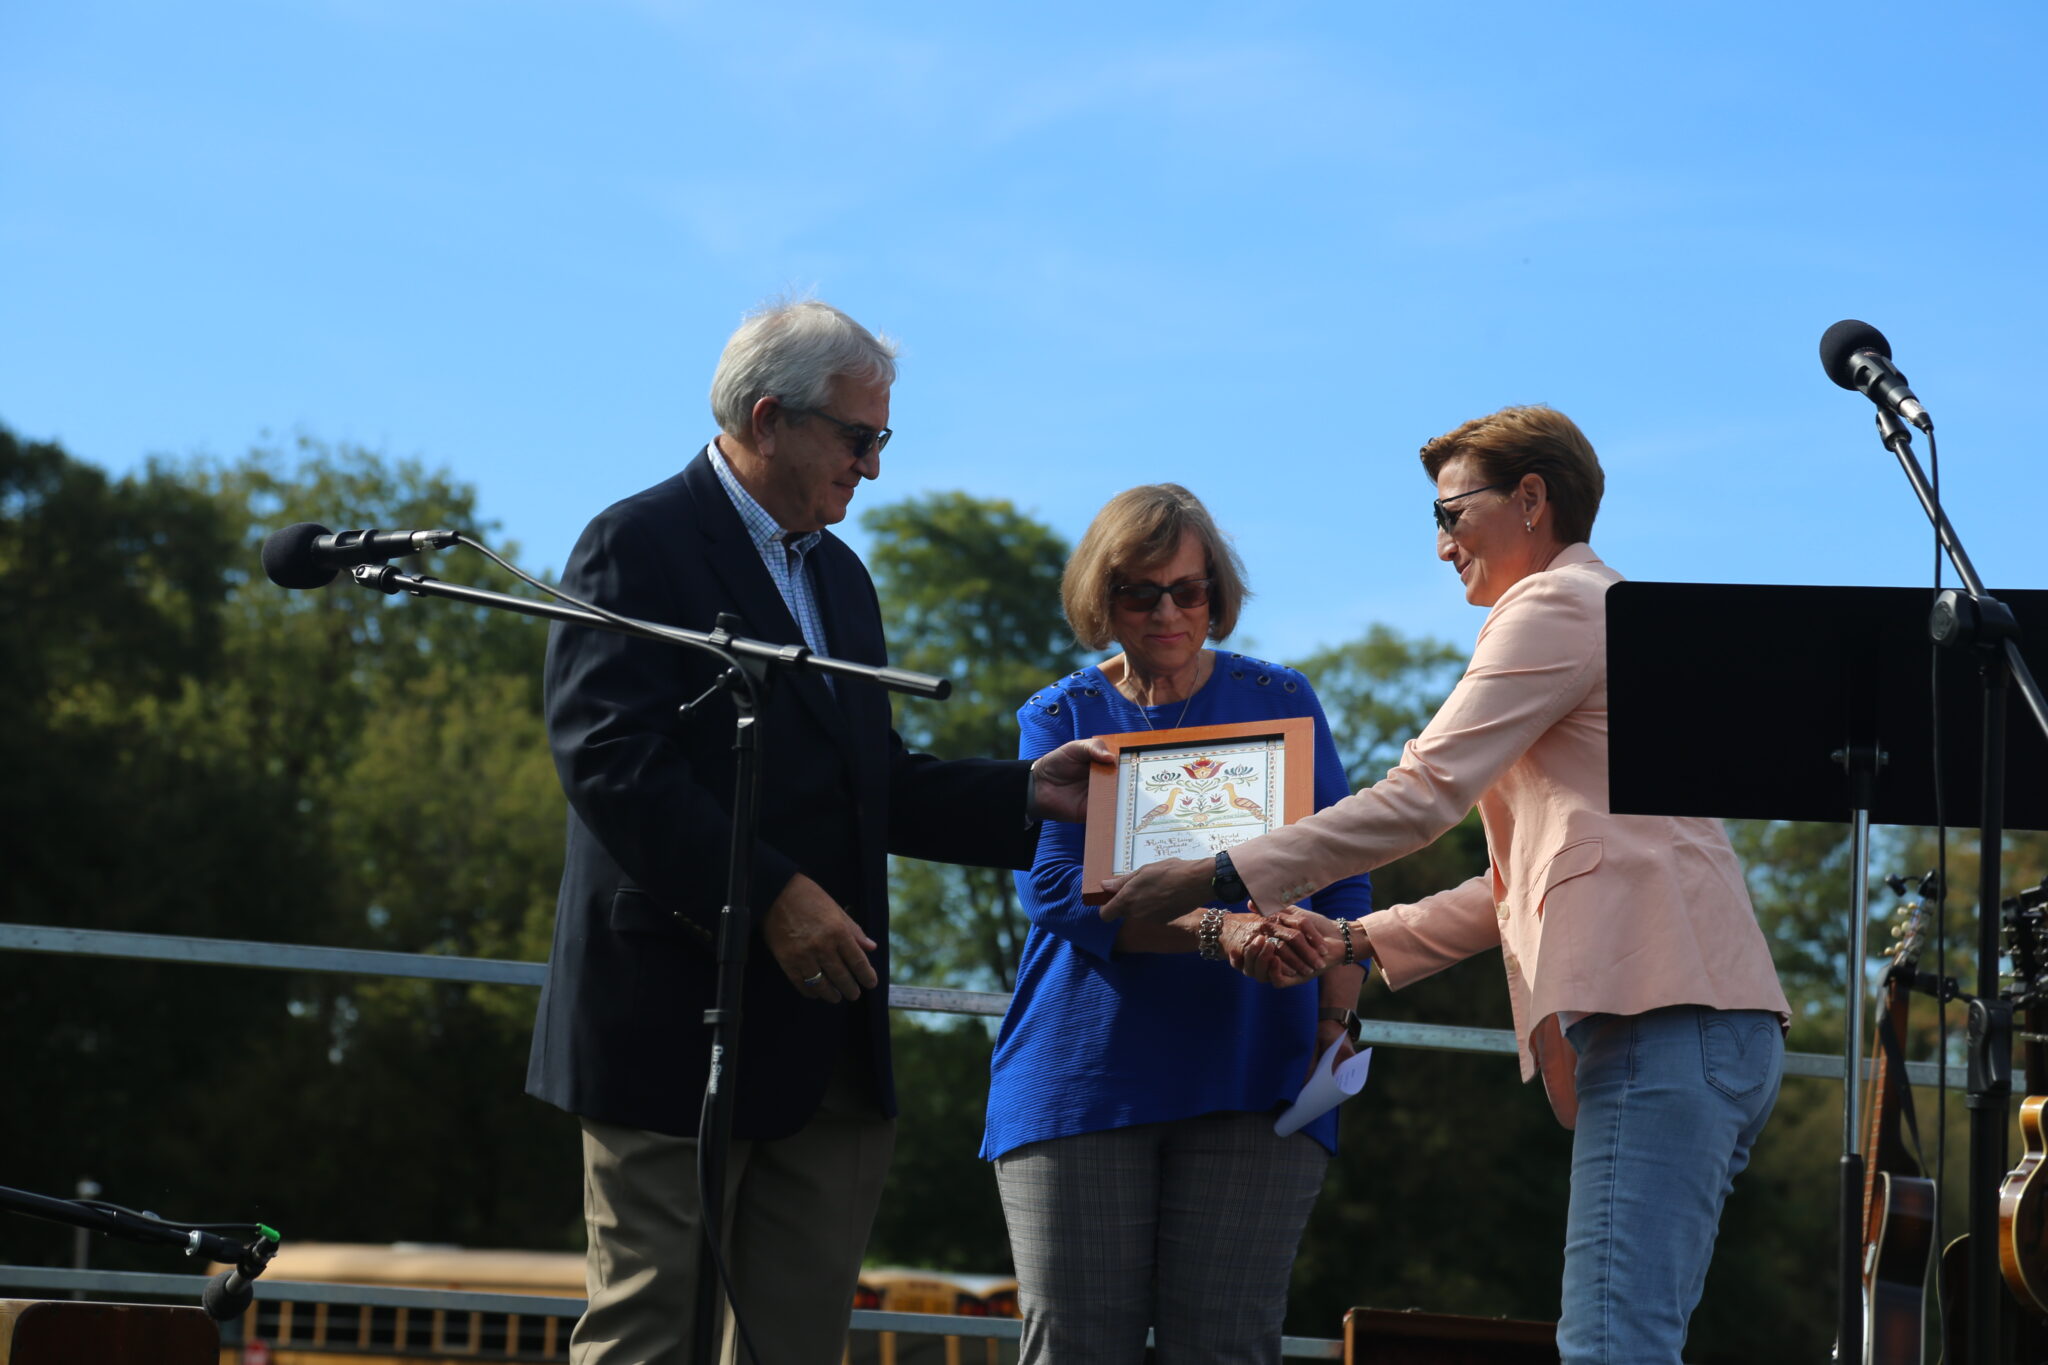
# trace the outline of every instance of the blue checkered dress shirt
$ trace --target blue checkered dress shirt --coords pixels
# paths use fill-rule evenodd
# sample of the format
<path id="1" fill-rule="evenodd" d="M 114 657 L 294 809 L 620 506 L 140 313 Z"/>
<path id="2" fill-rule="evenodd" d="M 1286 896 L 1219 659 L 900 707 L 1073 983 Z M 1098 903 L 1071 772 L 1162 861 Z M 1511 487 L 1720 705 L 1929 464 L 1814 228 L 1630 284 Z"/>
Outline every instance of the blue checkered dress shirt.
<path id="1" fill-rule="evenodd" d="M 815 653 L 828 654 L 827 639 L 805 557 L 823 538 L 820 530 L 793 537 L 743 488 L 714 439 L 710 444 L 713 456 L 711 463 L 740 516 L 778 592 L 799 627 L 806 645 Z M 821 675 L 829 687 L 833 681 L 829 675 Z"/>

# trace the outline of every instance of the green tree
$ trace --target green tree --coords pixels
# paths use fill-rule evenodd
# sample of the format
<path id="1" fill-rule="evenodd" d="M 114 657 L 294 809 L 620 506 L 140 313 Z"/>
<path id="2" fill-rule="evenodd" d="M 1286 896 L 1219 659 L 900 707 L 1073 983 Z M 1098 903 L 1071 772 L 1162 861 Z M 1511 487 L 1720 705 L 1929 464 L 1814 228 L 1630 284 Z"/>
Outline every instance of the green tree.
<path id="1" fill-rule="evenodd" d="M 897 1014 L 891 1020 L 900 1114 L 895 1155 L 866 1255 L 869 1264 L 916 1267 L 970 1274 L 1010 1274 L 1012 1263 L 1005 1221 L 990 1165 L 979 1156 L 987 1102 L 991 1038 L 982 1020 Z"/>
<path id="2" fill-rule="evenodd" d="M 215 661 L 226 585 L 221 569 L 234 529 L 214 502 L 153 462 L 141 476 L 116 480 L 71 459 L 55 443 L 25 442 L 0 425 L 0 640 L 0 699 L 18 719 L 25 707 L 47 719 L 71 688 L 98 681 L 123 699 L 173 694 L 180 678 Z"/>
<path id="3" fill-rule="evenodd" d="M 564 813 L 538 710 L 545 624 L 528 617 L 463 604 L 365 591 L 343 576 L 323 590 L 285 592 L 252 575 L 230 599 L 226 651 L 239 686 L 207 707 L 210 728 L 247 720 L 242 739 L 252 760 L 293 777 L 299 821 L 322 838 L 325 870 L 308 928 L 321 941 L 405 951 L 539 960 L 547 957 Z M 523 1075 L 534 1000 L 531 990 L 384 979 L 326 977 L 298 982 L 293 1018 L 325 1041 L 325 1062 L 290 1097 L 301 1123 L 325 1134 L 307 1178 L 337 1236 L 421 1238 L 479 1244 L 575 1243 L 574 1123 L 523 1096 Z M 264 535 L 305 519 L 346 526 L 451 526 L 491 544 L 495 527 L 478 516 L 473 490 L 418 462 L 301 438 L 291 450 L 263 448 L 231 466 L 194 465 L 192 476 L 246 516 L 243 563 L 253 563 Z M 475 554 L 445 551 L 428 571 L 517 596 L 530 591 Z M 378 1201 L 340 1200 L 352 1167 L 386 1170 Z"/>
<path id="4" fill-rule="evenodd" d="M 0 915 L 14 923 L 252 937 L 272 918 L 275 890 L 318 878 L 316 849 L 291 827 L 289 789 L 208 746 L 166 743 L 163 717 L 224 680 L 222 649 L 229 555 L 238 527 L 216 502 L 160 464 L 119 480 L 72 459 L 54 444 L 24 442 L 0 428 L 0 691 L 9 721 L 0 731 Z M 14 1184 L 61 1194 L 83 1175 L 170 1212 L 194 1210 L 220 1185 L 205 1178 L 208 1151 L 230 1151 L 232 1120 L 209 1101 L 237 1088 L 237 1057 L 224 1043 L 252 1019 L 283 1019 L 289 991 L 284 978 L 149 963 L 0 954 L 0 1034 L 9 1044 L 9 1087 L 23 1121 L 0 1125 L 0 1163 Z M 33 1261 L 68 1254 L 69 1233 L 15 1218 L 0 1224 L 0 1254 Z"/>
<path id="5" fill-rule="evenodd" d="M 562 815 L 536 712 L 542 627 L 527 618 L 364 592 L 344 580 L 322 591 L 285 593 L 254 573 L 262 537 L 287 522 L 317 519 L 339 525 L 451 525 L 480 534 L 472 491 L 414 462 L 308 441 L 230 462 L 160 462 L 118 481 L 61 453 L 0 433 L 0 679 L 16 723 L 0 735 L 0 798 L 7 844 L 0 914 L 15 922 L 524 957 L 543 956 Z M 197 1217 L 265 1216 L 296 1236 L 571 1244 L 577 1232 L 573 1125 L 519 1095 L 531 992 L 11 954 L 0 957 L 0 1022 L 18 1060 L 11 1079 L 45 1122 L 7 1126 L 5 1165 L 20 1184 L 56 1192 L 91 1174 L 115 1197 Z M 23 1230 L 0 1227 L 15 1260 L 65 1256 L 67 1235 Z M 150 1265 L 149 1253 L 107 1244 L 96 1261 Z M 505 576 L 489 568 L 472 576 L 502 590 Z"/>
<path id="6" fill-rule="evenodd" d="M 1339 1149 L 1298 1253 L 1290 1305 L 1290 1331 L 1335 1336 L 1347 1307 L 1362 1306 L 1539 1318 L 1555 1315 L 1556 1284 L 1529 1267 L 1553 1264 L 1561 1247 L 1570 1136 L 1556 1125 L 1539 1086 L 1523 1086 L 1514 1058 L 1385 1047 L 1376 1053 L 1370 1086 L 1342 1117 Z M 1311 654 L 1299 665 L 1319 694 L 1353 787 L 1370 786 L 1398 761 L 1403 745 L 1423 729 L 1462 674 L 1465 659 L 1455 646 L 1374 626 L 1356 640 Z M 1360 1012 L 1375 1020 L 1502 1029 L 1513 1027 L 1499 958 L 1490 952 L 1394 993 L 1377 976 L 1361 995 Z M 1430 845 L 1372 872 L 1376 906 L 1399 905 L 1462 883 L 1489 865 L 1484 836 L 1475 812 Z M 1478 1202 L 1488 1204 L 1487 1235 L 1475 1238 L 1466 1222 L 1447 1235 L 1445 1212 Z M 1495 1163 L 1473 1158 L 1484 1153 L 1513 1154 Z"/>
<path id="7" fill-rule="evenodd" d="M 498 675 L 525 679 L 529 701 L 537 707 L 544 626 L 531 619 L 443 600 L 394 597 L 356 587 L 345 574 L 324 589 L 287 592 L 268 583 L 257 572 L 261 544 L 270 532 L 303 520 L 338 526 L 449 526 L 489 543 L 496 524 L 479 521 L 474 491 L 414 459 L 394 460 L 364 448 L 299 437 L 290 448 L 263 445 L 233 464 L 194 460 L 180 473 L 235 517 L 242 542 L 230 567 L 223 671 L 231 690 L 213 695 L 197 719 L 245 738 L 261 761 L 295 778 L 328 779 L 354 759 L 371 712 L 387 699 L 380 690 L 442 668 L 454 676 Z M 531 593 L 496 567 L 465 551 L 448 551 L 432 566 L 434 571 L 517 596 Z M 428 567 L 418 556 L 395 561 L 411 572 Z M 516 560 L 516 544 L 493 547 Z"/>
<path id="8" fill-rule="evenodd" d="M 1355 789 L 1373 784 L 1398 762 L 1404 744 L 1420 732 L 1460 678 L 1466 659 L 1452 644 L 1429 638 L 1411 639 L 1377 623 L 1355 641 L 1318 650 L 1298 665 L 1315 688 L 1332 727 L 1350 784 Z"/>
<path id="9" fill-rule="evenodd" d="M 1016 753 L 1015 709 L 1031 692 L 1074 666 L 1074 644 L 1061 616 L 1059 585 L 1069 548 L 1061 536 L 1008 503 L 945 491 L 878 507 L 862 517 L 872 539 L 867 562 L 876 581 L 894 664 L 953 678 L 955 690 L 946 702 L 898 699 L 896 726 L 909 746 L 946 757 L 1005 756 Z M 1002 1273 L 1010 1267 L 1008 1241 L 992 1178 L 978 1154 L 987 1098 L 990 1033 L 980 1020 L 933 1023 L 900 1014 L 892 1019 L 900 1107 L 898 1149 L 869 1248 L 869 1260 L 975 1273 Z M 898 860 L 892 860 L 892 973 L 900 983 L 1012 990 L 1027 928 L 1009 871 Z"/>
<path id="10" fill-rule="evenodd" d="M 1017 743 L 1015 708 L 1036 689 L 1073 667 L 1075 645 L 1060 613 L 1060 579 L 1070 549 L 1060 535 L 1005 502 L 945 491 L 878 507 L 861 518 L 872 539 L 869 556 L 896 665 L 954 678 L 954 691 L 948 701 L 900 700 L 896 725 L 908 745 L 944 757 L 1015 755 Z M 1010 872 L 899 860 L 891 867 L 894 970 L 901 981 L 1012 989 L 1026 931 Z"/>

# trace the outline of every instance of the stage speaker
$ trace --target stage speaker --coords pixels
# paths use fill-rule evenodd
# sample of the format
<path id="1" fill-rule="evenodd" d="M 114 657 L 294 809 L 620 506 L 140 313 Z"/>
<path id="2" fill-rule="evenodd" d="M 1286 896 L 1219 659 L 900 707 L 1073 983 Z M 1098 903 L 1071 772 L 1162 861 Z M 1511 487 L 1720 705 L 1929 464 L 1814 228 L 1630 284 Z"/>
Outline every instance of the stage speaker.
<path id="1" fill-rule="evenodd" d="M 1556 1365 L 1555 1324 L 1500 1318 L 1481 1318 L 1354 1307 L 1344 1315 L 1345 1365 Z"/>
<path id="2" fill-rule="evenodd" d="M 56 1300 L 0 1300 L 0 1365 L 218 1365 L 220 1352 L 218 1327 L 201 1308 Z"/>

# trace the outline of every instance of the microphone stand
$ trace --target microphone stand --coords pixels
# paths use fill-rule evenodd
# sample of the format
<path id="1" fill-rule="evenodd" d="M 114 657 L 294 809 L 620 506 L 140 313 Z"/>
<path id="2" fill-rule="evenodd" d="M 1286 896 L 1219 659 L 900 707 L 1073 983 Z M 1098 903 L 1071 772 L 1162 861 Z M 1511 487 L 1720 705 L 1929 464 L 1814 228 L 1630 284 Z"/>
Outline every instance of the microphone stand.
<path id="1" fill-rule="evenodd" d="M 1830 758 L 1846 770 L 1851 793 L 1852 849 L 1849 863 L 1852 895 L 1852 928 L 1847 991 L 1843 1154 L 1839 1167 L 1840 1226 L 1838 1236 L 1838 1269 L 1841 1281 L 1838 1302 L 1837 1360 L 1854 1365 L 1864 1362 L 1865 1306 L 1862 1291 L 1865 1178 L 1867 1162 L 1876 1160 L 1874 1153 L 1865 1154 L 1861 1148 L 1859 1091 L 1863 1061 L 1863 1016 L 1867 997 L 1861 966 L 1867 955 L 1868 903 L 1867 898 L 1871 811 L 1875 804 L 1876 777 L 1889 758 L 1880 748 L 1853 745 L 1834 751 Z"/>
<path id="2" fill-rule="evenodd" d="M 1970 1365 L 1998 1365 L 2001 1319 L 2006 1301 L 1997 1248 L 1999 1186 L 2006 1172 L 2012 1053 L 2012 1006 L 1999 993 L 2001 869 L 2006 763 L 2006 707 L 2009 688 L 2015 687 L 2044 734 L 2048 736 L 2048 705 L 2017 647 L 2018 628 L 2010 610 L 1989 595 L 1935 496 L 1912 450 L 1910 430 L 1887 409 L 1879 407 L 1876 420 L 1883 444 L 1895 454 L 1965 589 L 1938 593 L 1929 621 L 1930 636 L 1940 647 L 1972 649 L 1978 661 L 1983 702 L 1978 955 L 1978 990 L 1969 1003 L 1967 1030 L 1969 1145 L 1968 1225 L 1970 1230 L 1967 1322 Z"/>
<path id="3" fill-rule="evenodd" d="M 699 1185 L 705 1246 L 697 1278 L 694 1361 L 716 1358 L 723 1195 L 736 1092 L 733 1081 L 740 1056 L 744 972 L 751 932 L 749 871 L 755 843 L 759 793 L 758 740 L 762 696 L 775 671 L 807 669 L 832 676 L 864 680 L 893 691 L 940 700 L 950 695 L 951 680 L 916 672 L 843 660 L 815 653 L 802 645 L 778 645 L 737 635 L 739 618 L 720 613 L 716 631 L 705 633 L 449 583 L 380 564 L 355 566 L 351 574 L 359 584 L 385 593 L 435 597 L 642 637 L 710 652 L 727 666 L 711 689 L 682 708 L 685 713 L 723 688 L 731 694 L 737 714 L 734 737 L 735 779 L 727 894 L 720 916 L 717 983 L 712 1006 L 702 1017 L 711 1030 L 711 1056 L 699 1133 Z"/>
<path id="4" fill-rule="evenodd" d="M 18 1213 L 144 1244 L 180 1246 L 188 1256 L 204 1255 L 210 1260 L 234 1264 L 244 1283 L 259 1276 L 282 1240 L 278 1232 L 256 1223 L 257 1239 L 245 1244 L 203 1228 L 176 1224 L 150 1215 L 88 1202 L 61 1199 L 17 1189 L 0 1187 L 0 1208 Z M 209 1296 L 208 1316 L 219 1317 Z"/>

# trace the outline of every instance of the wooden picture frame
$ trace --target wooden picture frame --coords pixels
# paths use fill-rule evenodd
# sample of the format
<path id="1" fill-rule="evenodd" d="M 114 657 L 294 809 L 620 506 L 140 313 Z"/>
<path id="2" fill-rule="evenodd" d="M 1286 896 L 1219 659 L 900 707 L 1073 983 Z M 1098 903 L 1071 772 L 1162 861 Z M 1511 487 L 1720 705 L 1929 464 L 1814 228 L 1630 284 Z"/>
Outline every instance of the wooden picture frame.
<path id="1" fill-rule="evenodd" d="M 1314 810 L 1314 730 L 1311 718 L 1297 717 L 1097 736 L 1113 751 L 1114 763 L 1094 765 L 1090 775 L 1081 900 L 1098 906 L 1109 899 L 1102 880 L 1169 857 L 1206 857 L 1301 818 Z"/>

